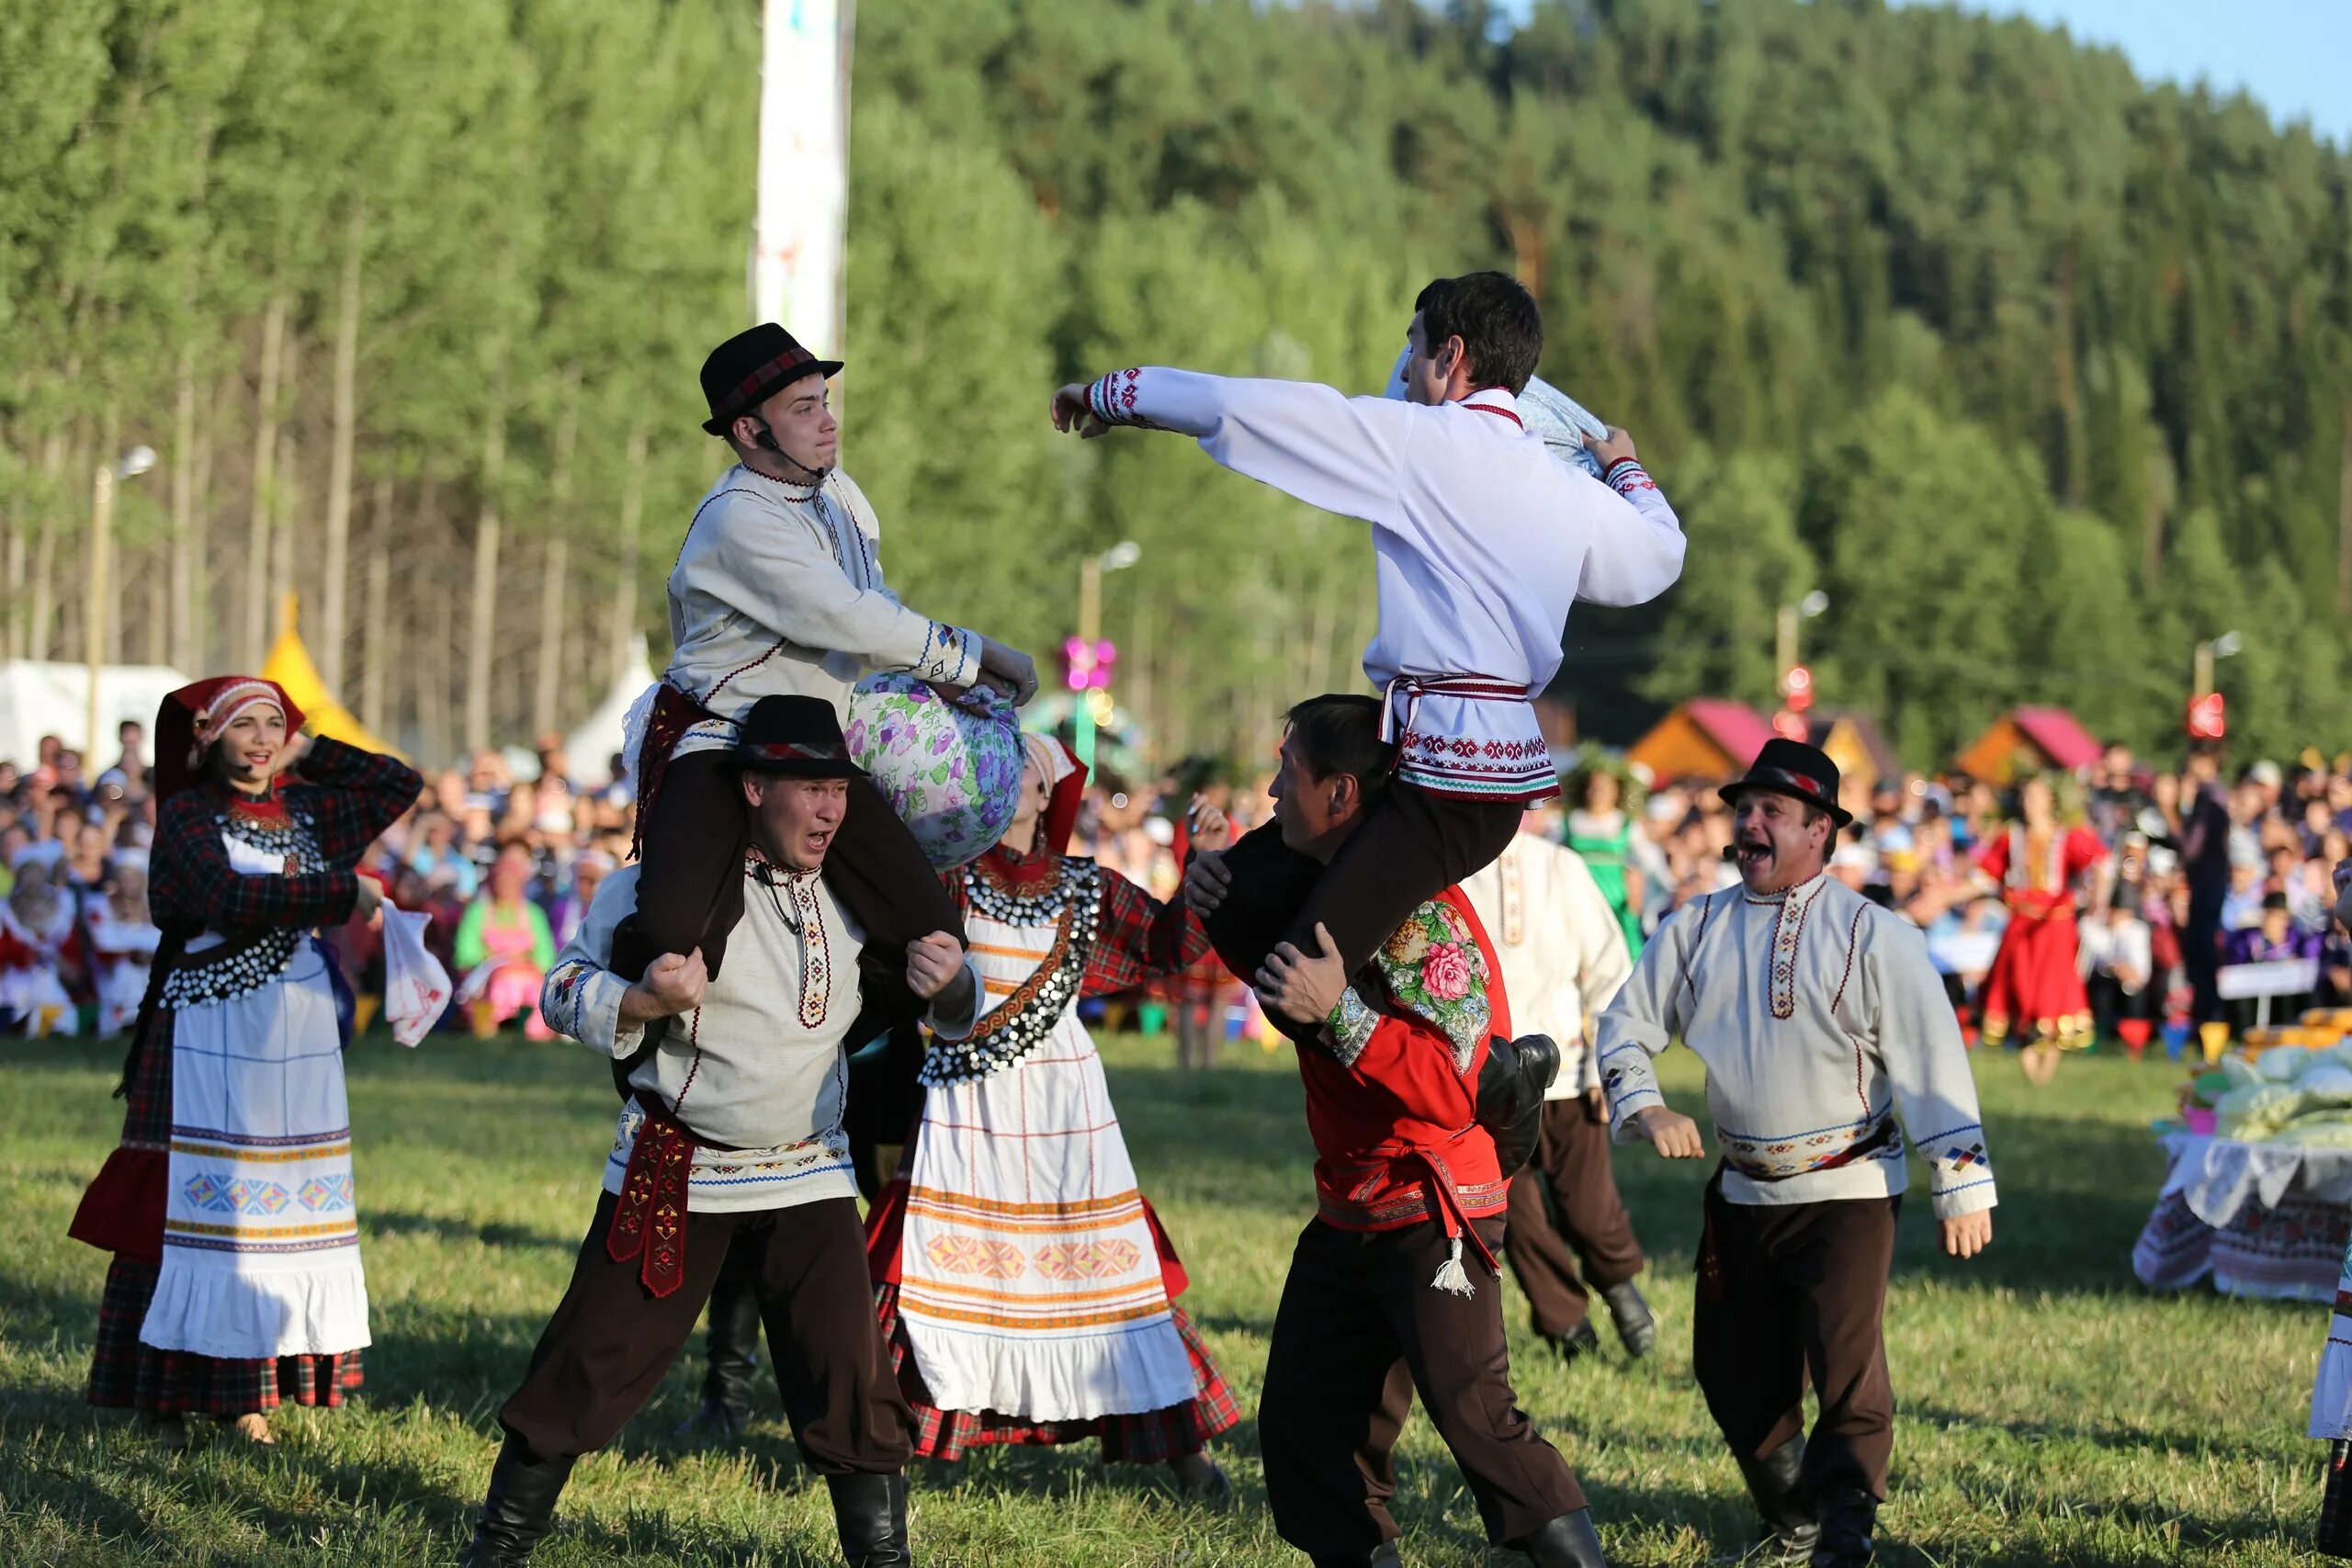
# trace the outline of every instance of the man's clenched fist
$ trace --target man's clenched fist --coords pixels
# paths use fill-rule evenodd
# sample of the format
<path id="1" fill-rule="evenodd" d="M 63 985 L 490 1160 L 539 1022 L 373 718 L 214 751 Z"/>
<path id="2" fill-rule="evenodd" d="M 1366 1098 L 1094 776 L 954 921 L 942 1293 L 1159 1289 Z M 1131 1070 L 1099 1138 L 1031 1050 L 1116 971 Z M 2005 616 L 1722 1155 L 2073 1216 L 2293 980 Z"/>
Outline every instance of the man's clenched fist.
<path id="1" fill-rule="evenodd" d="M 964 948 L 956 937 L 944 931 L 935 931 L 908 943 L 906 978 L 910 991 L 926 1002 L 935 998 L 964 971 Z"/>
<path id="2" fill-rule="evenodd" d="M 1660 1106 L 1655 1106 L 1637 1113 L 1628 1123 L 1634 1132 L 1648 1139 L 1660 1156 L 1668 1158 L 1700 1158 L 1704 1152 L 1702 1137 L 1694 1120 Z"/>
<path id="3" fill-rule="evenodd" d="M 621 1004 L 621 1021 L 624 1027 L 632 1027 L 657 1019 L 688 1012 L 703 1005 L 708 979 L 705 963 L 698 948 L 685 956 L 669 953 L 656 957 L 648 965 L 642 977 L 624 994 Z"/>

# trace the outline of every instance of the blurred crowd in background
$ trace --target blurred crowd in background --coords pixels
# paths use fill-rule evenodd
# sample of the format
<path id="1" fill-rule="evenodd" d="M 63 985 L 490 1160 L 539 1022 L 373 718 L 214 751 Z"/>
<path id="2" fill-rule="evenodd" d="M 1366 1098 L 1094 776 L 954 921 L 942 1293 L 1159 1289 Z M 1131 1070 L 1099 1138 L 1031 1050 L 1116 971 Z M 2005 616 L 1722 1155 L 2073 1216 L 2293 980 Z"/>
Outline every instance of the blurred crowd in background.
<path id="1" fill-rule="evenodd" d="M 2315 962 L 2310 991 L 2271 998 L 2285 1018 L 2304 1005 L 2352 1006 L 2352 947 L 2332 919 L 2331 867 L 2352 853 L 2352 755 L 2254 761 L 2232 770 L 2211 750 L 2162 768 L 2115 746 L 2092 768 L 1999 787 L 1980 780 L 1907 773 L 1849 789 L 1853 825 L 1838 838 L 1829 873 L 1919 926 L 1973 1042 L 1980 987 L 2016 902 L 1986 851 L 2013 833 L 2018 845 L 2082 828 L 2104 852 L 2064 893 L 2080 911 L 2079 956 L 2099 1040 L 2140 1048 L 2157 1033 L 2176 1042 L 2199 1022 L 2252 1023 L 2257 1003 L 2224 998 L 2221 975 L 2235 964 Z M 401 907 L 430 913 L 427 941 L 460 987 L 442 1027 L 485 1035 L 508 1026 L 545 1037 L 535 1006 L 541 976 L 580 922 L 601 879 L 628 857 L 635 812 L 631 786 L 581 787 L 560 746 L 550 739 L 530 759 L 491 750 L 431 779 L 424 798 L 381 840 L 367 866 Z M 157 938 L 145 898 L 152 813 L 141 727 L 124 725 L 116 757 L 100 769 L 50 739 L 29 761 L 0 761 L 0 1028 L 11 1033 L 120 1033 L 134 1019 Z M 1591 866 L 1634 950 L 1682 904 L 1734 883 L 1730 818 L 1712 779 L 1658 780 L 1594 750 L 1565 765 L 1562 799 L 1530 814 L 1527 829 L 1576 849 Z M 1147 783 L 1103 774 L 1090 791 L 1070 852 L 1090 855 L 1164 899 L 1175 896 L 1186 847 L 1185 807 L 1199 793 L 1247 829 L 1268 818 L 1267 778 L 1193 759 Z M 1173 1038 L 1180 1065 L 1205 1067 L 1227 1042 L 1273 1043 L 1248 990 L 1210 961 L 1184 976 L 1099 1006 L 1098 1020 Z M 335 935 L 362 1008 L 381 990 L 380 937 L 356 923 Z"/>

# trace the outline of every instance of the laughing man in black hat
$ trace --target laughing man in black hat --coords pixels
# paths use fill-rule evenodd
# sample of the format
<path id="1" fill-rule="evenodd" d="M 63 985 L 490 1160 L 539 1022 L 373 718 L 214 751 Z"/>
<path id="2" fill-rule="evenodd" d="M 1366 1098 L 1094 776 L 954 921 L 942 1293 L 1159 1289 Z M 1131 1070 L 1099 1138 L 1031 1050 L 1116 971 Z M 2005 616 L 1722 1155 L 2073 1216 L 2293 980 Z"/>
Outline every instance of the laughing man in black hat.
<path id="1" fill-rule="evenodd" d="M 614 934 L 637 906 L 641 867 L 611 874 L 545 982 L 541 1011 L 554 1028 L 617 1060 L 636 1057 L 596 1214 L 567 1292 L 535 1350 L 523 1384 L 499 1413 L 505 1436 L 467 1565 L 503 1568 L 527 1561 L 578 1456 L 606 1445 L 655 1389 L 690 1335 L 727 1255 L 744 1256 L 769 1333 L 786 1415 L 805 1464 L 826 1479 L 849 1568 L 896 1568 L 909 1560 L 903 1469 L 910 1453 L 910 1416 L 876 1327 L 842 1111 L 847 1072 L 844 1038 L 865 1004 L 896 1000 L 950 1040 L 969 1033 L 979 987 L 958 939 L 941 929 L 910 942 L 900 972 L 882 977 L 865 958 L 863 935 L 822 877 L 862 774 L 850 761 L 831 706 L 815 696 L 767 696 L 751 708 L 722 761 L 751 829 L 734 869 L 743 907 L 729 966 L 713 977 L 694 953 L 658 956 L 635 983 L 611 968 Z"/>
<path id="2" fill-rule="evenodd" d="M 842 364 L 815 356 L 781 326 L 765 322 L 729 339 L 708 355 L 700 377 L 710 415 L 702 428 L 727 442 L 737 458 L 698 506 L 666 587 L 673 651 L 631 764 L 638 784 L 642 870 L 636 919 L 615 945 L 616 968 L 634 976 L 655 953 L 701 953 L 710 973 L 719 974 L 740 904 L 736 873 L 741 815 L 724 755 L 738 722 L 763 696 L 803 695 L 822 699 L 843 722 L 852 684 L 872 671 L 908 671 L 949 693 L 986 682 L 1024 703 L 1036 690 L 1034 665 L 1024 653 L 905 608 L 885 581 L 878 558 L 879 525 L 864 493 L 838 467 L 839 424 L 829 405 L 828 382 Z M 862 778 L 853 781 L 828 879 L 876 946 L 893 953 L 922 932 L 961 930 L 956 913 L 914 839 L 880 793 Z"/>
<path id="3" fill-rule="evenodd" d="M 1696 1122 L 1667 1107 L 1650 1061 L 1679 1036 L 1703 1060 L 1721 1164 L 1707 1191 L 1693 1328 L 1695 1374 L 1763 1517 L 1768 1562 L 1848 1566 L 1867 1562 L 1892 1448 L 1893 1400 L 1882 1333 L 1896 1212 L 1907 1184 L 1905 1129 L 1931 1173 L 1931 1203 L 1947 1253 L 1967 1258 L 1989 1244 L 1995 1191 L 1971 1069 L 1942 985 L 1917 931 L 1823 873 L 1830 841 L 1846 824 L 1835 764 L 1816 748 L 1776 738 L 1722 795 L 1733 808 L 1740 884 L 1689 905 L 1662 927 L 1598 1027 L 1599 1064 L 1619 1140 L 1646 1139 L 1666 1157 L 1702 1157 L 1704 1143 Z M 1808 1377 L 1821 1404 L 1808 1448 L 1802 1425 Z"/>

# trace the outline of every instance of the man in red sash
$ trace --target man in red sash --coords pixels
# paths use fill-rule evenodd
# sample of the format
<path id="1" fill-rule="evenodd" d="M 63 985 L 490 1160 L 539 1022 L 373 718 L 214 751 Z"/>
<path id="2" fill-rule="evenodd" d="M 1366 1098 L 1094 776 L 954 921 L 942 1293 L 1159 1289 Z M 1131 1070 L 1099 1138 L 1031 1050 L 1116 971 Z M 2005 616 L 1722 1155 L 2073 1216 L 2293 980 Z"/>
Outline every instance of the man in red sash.
<path id="1" fill-rule="evenodd" d="M 615 933 L 637 906 L 639 867 L 612 873 L 547 978 L 541 1012 L 556 1029 L 618 1060 L 637 1056 L 651 1026 L 660 1036 L 633 1066 L 599 1205 L 567 1292 L 539 1340 L 523 1383 L 499 1414 L 506 1437 L 466 1564 L 499 1568 L 527 1562 L 577 1457 L 605 1445 L 651 1393 L 690 1336 L 729 1251 L 752 1272 L 786 1410 L 804 1463 L 826 1479 L 849 1568 L 896 1568 L 908 1562 L 904 1471 L 910 1418 L 876 1328 L 842 1110 L 848 1067 L 843 1042 L 863 1006 L 928 1007 L 928 1023 L 950 1040 L 971 1031 L 979 987 L 957 939 L 937 931 L 908 942 L 901 982 L 861 963 L 866 940 L 820 875 L 857 778 L 830 704 L 812 696 L 770 696 L 750 710 L 729 753 L 750 830 L 730 964 L 707 977 L 699 952 L 657 956 L 635 984 L 611 969 Z"/>
<path id="2" fill-rule="evenodd" d="M 1278 1532 L 1319 1565 L 1397 1563 L 1397 1528 L 1386 1509 L 1396 1483 L 1390 1458 L 1405 1403 L 1386 1396 L 1408 1374 L 1476 1498 L 1488 1540 L 1524 1553 L 1542 1568 L 1599 1568 L 1604 1560 L 1575 1475 L 1519 1408 L 1509 1378 L 1496 1256 L 1503 1240 L 1510 1170 L 1526 1158 L 1525 1146 L 1502 1156 L 1481 1113 L 1482 1069 L 1510 1025 L 1498 964 L 1465 895 L 1453 886 L 1419 906 L 1378 951 L 1367 971 L 1382 982 L 1369 998 L 1350 984 L 1344 959 L 1320 927 L 1314 957 L 1281 942 L 1255 979 L 1294 1013 L 1325 1020 L 1315 1043 L 1299 1045 L 1319 1212 L 1300 1235 L 1274 1325 L 1258 1422 L 1266 1483 Z M 1325 695 L 1292 709 L 1272 796 L 1283 840 L 1314 863 L 1326 863 L 1364 820 L 1371 800 L 1389 785 L 1391 748 L 1380 739 L 1380 704 L 1370 697 Z M 1229 931 L 1261 930 L 1289 916 L 1280 891 L 1244 886 L 1204 854 L 1188 868 L 1186 894 L 1195 908 L 1225 908 Z"/>

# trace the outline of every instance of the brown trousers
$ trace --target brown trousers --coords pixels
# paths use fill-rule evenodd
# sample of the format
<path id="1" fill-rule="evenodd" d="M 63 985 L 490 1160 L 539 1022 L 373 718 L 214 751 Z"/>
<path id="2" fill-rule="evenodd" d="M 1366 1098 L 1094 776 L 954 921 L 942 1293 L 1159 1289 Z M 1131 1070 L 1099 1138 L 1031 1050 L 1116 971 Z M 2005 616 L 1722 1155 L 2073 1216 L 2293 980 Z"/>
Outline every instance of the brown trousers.
<path id="1" fill-rule="evenodd" d="M 1283 844 L 1278 824 L 1269 821 L 1242 837 L 1226 854 L 1232 879 L 1227 900 L 1203 923 L 1220 958 L 1234 976 L 1249 985 L 1273 947 L 1286 940 L 1309 954 L 1317 951 L 1314 929 L 1323 924 L 1351 976 L 1363 967 L 1419 906 L 1496 860 L 1516 834 L 1523 813 L 1518 803 L 1443 797 L 1393 780 L 1371 802 L 1361 823 L 1327 866 Z M 1321 1022 L 1296 1024 L 1276 1016 L 1277 1026 L 1295 1040 L 1310 1043 Z"/>
<path id="2" fill-rule="evenodd" d="M 1446 1238 L 1434 1222 L 1376 1234 L 1343 1231 L 1317 1219 L 1299 1236 L 1274 1323 L 1259 1414 L 1259 1431 L 1268 1496 L 1280 1537 L 1318 1562 L 1357 1562 L 1399 1532 L 1386 1507 L 1396 1488 L 1391 1456 L 1408 1404 L 1405 1389 L 1415 1389 L 1471 1489 L 1490 1542 L 1514 1541 L 1586 1504 L 1569 1467 L 1521 1411 L 1510 1382 L 1498 1280 L 1469 1250 L 1464 1262 L 1477 1293 L 1467 1299 L 1431 1288 L 1432 1279 L 1449 1254 Z M 1474 1222 L 1490 1247 L 1499 1245 L 1503 1225 L 1492 1219 Z"/>
<path id="3" fill-rule="evenodd" d="M 742 914 L 746 814 L 735 767 L 722 751 L 705 751 L 674 758 L 667 765 L 644 836 L 635 916 L 616 933 L 611 969 L 625 978 L 637 978 L 656 955 L 701 950 L 710 974 L 718 974 L 729 936 Z M 868 951 L 884 965 L 902 967 L 902 949 L 913 939 L 941 930 L 963 938 L 961 917 L 914 836 L 878 789 L 866 779 L 851 779 L 847 813 L 824 860 L 825 884 L 864 931 Z"/>
<path id="4" fill-rule="evenodd" d="M 745 1213 L 688 1213 L 684 1284 L 668 1297 L 654 1298 L 639 1281 L 639 1261 L 614 1262 L 605 1241 L 616 1200 L 605 1194 L 582 1246 L 570 1287 L 534 1350 L 526 1379 L 500 1412 L 501 1425 L 543 1459 L 573 1457 L 603 1448 L 648 1400 L 691 1335 L 732 1244 L 758 1244 L 756 1287 L 786 1412 L 804 1462 L 819 1474 L 897 1473 L 910 1456 L 910 1418 L 879 1337 L 856 1203 L 846 1198 Z"/>
<path id="5" fill-rule="evenodd" d="M 1613 1178 L 1606 1119 L 1581 1097 L 1545 1102 L 1533 1161 L 1510 1185 L 1507 1240 L 1509 1264 L 1530 1303 L 1535 1331 L 1551 1337 L 1569 1334 L 1588 1319 L 1589 1294 L 1634 1280 L 1645 1262 Z"/>
<path id="6" fill-rule="evenodd" d="M 1734 1204 L 1724 1198 L 1720 1170 L 1707 1190 L 1693 1325 L 1694 1371 L 1716 1424 L 1736 1453 L 1759 1460 L 1804 1430 L 1804 1397 L 1808 1380 L 1818 1397 L 1819 1413 L 1805 1451 L 1799 1495 L 1816 1497 L 1827 1485 L 1857 1485 L 1883 1501 L 1892 1447 L 1894 1404 L 1882 1330 L 1900 1198 L 1831 1201 L 1780 1206 Z"/>

